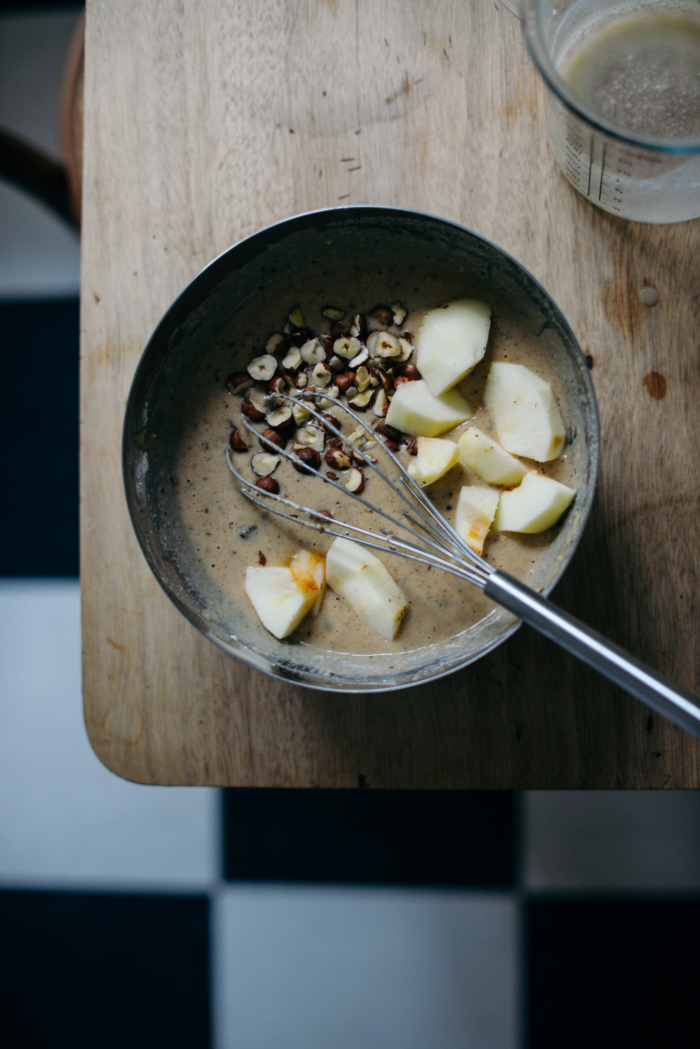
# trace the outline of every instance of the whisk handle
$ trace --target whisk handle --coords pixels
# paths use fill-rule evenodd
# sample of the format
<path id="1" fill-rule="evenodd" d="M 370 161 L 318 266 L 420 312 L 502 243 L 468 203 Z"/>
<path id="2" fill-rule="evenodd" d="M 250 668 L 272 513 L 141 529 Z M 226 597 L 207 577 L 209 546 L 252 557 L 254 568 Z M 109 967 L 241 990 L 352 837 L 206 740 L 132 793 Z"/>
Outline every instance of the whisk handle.
<path id="1" fill-rule="evenodd" d="M 546 599 L 505 573 L 498 571 L 491 575 L 484 589 L 484 593 L 544 635 L 607 677 L 656 711 L 700 739 L 700 702 L 691 693 L 671 685 L 650 669 L 620 648 L 563 611 L 550 604 Z"/>

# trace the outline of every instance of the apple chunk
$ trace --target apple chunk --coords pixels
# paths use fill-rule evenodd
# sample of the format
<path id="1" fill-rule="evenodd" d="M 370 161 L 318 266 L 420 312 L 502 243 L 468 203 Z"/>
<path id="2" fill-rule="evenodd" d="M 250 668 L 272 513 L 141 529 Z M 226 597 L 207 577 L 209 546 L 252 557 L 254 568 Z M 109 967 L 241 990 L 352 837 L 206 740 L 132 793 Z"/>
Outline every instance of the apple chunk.
<path id="1" fill-rule="evenodd" d="M 417 441 L 417 453 L 408 463 L 408 474 L 422 487 L 429 485 L 444 475 L 457 462 L 459 457 L 457 444 L 452 441 L 439 438 L 433 438 L 418 436 Z"/>
<path id="2" fill-rule="evenodd" d="M 511 491 L 501 493 L 493 527 L 500 531 L 512 531 L 524 533 L 539 533 L 549 528 L 558 520 L 574 499 L 576 491 L 553 479 L 544 476 L 533 470 L 527 473 L 519 487 Z"/>
<path id="3" fill-rule="evenodd" d="M 289 636 L 300 624 L 307 614 L 323 597 L 324 581 L 323 558 L 308 551 L 299 551 L 292 559 L 289 566 L 248 567 L 246 571 L 245 589 L 263 625 L 280 640 Z"/>
<path id="4" fill-rule="evenodd" d="M 519 484 L 528 470 L 521 462 L 502 448 L 492 439 L 475 427 L 470 427 L 461 434 L 458 443 L 459 460 L 487 483 L 511 487 Z"/>
<path id="5" fill-rule="evenodd" d="M 499 499 L 499 492 L 495 489 L 478 486 L 463 486 L 459 495 L 456 514 L 455 529 L 459 536 L 478 554 L 482 554 L 485 539 L 497 510 Z"/>
<path id="6" fill-rule="evenodd" d="M 484 403 L 492 416 L 499 442 L 509 452 L 541 462 L 552 460 L 560 454 L 564 444 L 565 430 L 557 404 L 550 384 L 524 365 L 496 361 L 491 367 L 485 388 Z"/>
<path id="7" fill-rule="evenodd" d="M 325 558 L 316 553 L 303 549 L 292 556 L 289 566 L 296 581 L 301 587 L 306 588 L 315 585 L 318 591 L 318 595 L 310 610 L 315 617 L 320 610 L 326 588 L 325 569 Z"/>
<path id="8" fill-rule="evenodd" d="M 387 641 L 393 640 L 408 609 L 408 601 L 383 564 L 371 551 L 348 539 L 337 537 L 328 550 L 326 561 L 326 576 L 329 587 L 346 600 L 357 616 L 364 624 L 374 630 Z"/>
<path id="9" fill-rule="evenodd" d="M 435 437 L 453 428 L 471 417 L 472 413 L 468 403 L 458 390 L 452 390 L 438 397 L 431 393 L 424 380 L 400 383 L 390 404 L 386 419 L 387 424 L 412 436 Z"/>
<path id="10" fill-rule="evenodd" d="M 439 396 L 457 384 L 483 358 L 489 334 L 491 312 L 489 304 L 473 299 L 461 299 L 426 312 L 416 339 L 417 365 L 430 390 L 435 396 Z"/>

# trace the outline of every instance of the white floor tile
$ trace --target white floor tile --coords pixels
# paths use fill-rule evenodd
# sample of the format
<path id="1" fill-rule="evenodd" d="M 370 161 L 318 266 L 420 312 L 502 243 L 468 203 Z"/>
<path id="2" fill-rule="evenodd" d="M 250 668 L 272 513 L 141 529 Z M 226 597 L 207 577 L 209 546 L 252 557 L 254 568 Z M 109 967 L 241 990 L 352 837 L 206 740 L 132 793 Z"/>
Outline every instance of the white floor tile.
<path id="1" fill-rule="evenodd" d="M 214 948 L 216 1049 L 472 1049 L 514 1049 L 517 1043 L 517 905 L 511 897 L 477 893 L 366 889 L 228 885 L 217 895 L 214 914 Z"/>
<path id="2" fill-rule="evenodd" d="M 60 80 L 66 51 L 78 12 L 78 4 L 73 11 L 45 11 L 28 14 L 1 14 L 0 19 L 0 124 L 52 153 L 57 154 L 56 119 Z M 79 240 L 57 216 L 30 196 L 3 182 L 0 186 L 0 298 L 76 295 L 79 288 Z"/>
<path id="3" fill-rule="evenodd" d="M 219 869 L 219 791 L 207 789 L 140 786 L 120 779 L 102 765 L 89 747 L 82 716 L 80 654 L 80 601 L 77 581 L 0 581 L 0 857 L 0 885 L 30 885 L 204 889 L 214 881 Z"/>
<path id="4" fill-rule="evenodd" d="M 531 791 L 524 794 L 525 819 L 524 882 L 529 889 L 660 890 L 700 890 L 700 791 Z"/>

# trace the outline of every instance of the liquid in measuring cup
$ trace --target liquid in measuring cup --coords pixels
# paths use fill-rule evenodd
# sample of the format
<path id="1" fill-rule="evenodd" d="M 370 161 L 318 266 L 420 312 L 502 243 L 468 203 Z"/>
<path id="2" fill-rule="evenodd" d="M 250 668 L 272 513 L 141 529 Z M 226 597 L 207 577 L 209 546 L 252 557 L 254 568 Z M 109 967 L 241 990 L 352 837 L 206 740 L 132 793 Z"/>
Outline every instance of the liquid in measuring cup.
<path id="1" fill-rule="evenodd" d="M 700 17 L 677 12 L 626 10 L 620 4 L 612 17 L 605 18 L 600 5 L 575 1 L 566 8 L 554 37 L 549 59 L 574 96 L 567 106 L 555 88 L 545 93 L 549 140 L 556 161 L 576 189 L 599 207 L 623 217 L 652 222 L 673 222 L 700 216 Z M 619 136 L 605 130 L 587 116 L 585 109 L 619 131 Z M 596 21 L 576 14 L 596 9 Z M 577 98 L 584 108 L 578 111 L 572 103 Z"/>
<path id="2" fill-rule="evenodd" d="M 650 14 L 617 21 L 586 41 L 561 72 L 575 93 L 597 113 L 623 132 L 669 141 L 700 138 L 700 25 L 678 16 Z"/>

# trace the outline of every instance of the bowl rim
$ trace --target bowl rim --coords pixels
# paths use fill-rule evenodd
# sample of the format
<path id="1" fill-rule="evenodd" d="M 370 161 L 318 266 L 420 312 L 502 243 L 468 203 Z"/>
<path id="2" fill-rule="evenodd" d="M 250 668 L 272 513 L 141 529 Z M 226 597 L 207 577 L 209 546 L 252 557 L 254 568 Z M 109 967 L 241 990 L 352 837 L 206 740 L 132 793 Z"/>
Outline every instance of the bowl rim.
<path id="1" fill-rule="evenodd" d="M 167 596 L 193 627 L 228 655 L 277 680 L 314 690 L 342 694 L 366 694 L 390 692 L 427 684 L 462 670 L 496 649 L 518 630 L 523 621 L 517 619 L 496 639 L 486 644 L 475 653 L 419 680 L 358 685 L 319 678 L 310 680 L 252 652 L 242 641 L 235 650 L 193 619 L 187 606 L 169 587 L 153 565 L 136 519 L 137 508 L 133 505 L 129 490 L 130 456 L 133 431 L 128 425 L 142 376 L 154 346 L 179 326 L 228 273 L 225 263 L 232 252 L 243 253 L 244 258 L 237 263 L 237 269 L 259 254 L 259 245 L 265 248 L 309 227 L 317 220 L 338 216 L 365 218 L 403 218 L 424 220 L 465 233 L 483 243 L 517 268 L 534 286 L 555 312 L 563 332 L 577 349 L 583 364 L 581 371 L 588 393 L 588 406 L 597 440 L 594 454 L 589 450 L 588 462 L 587 503 L 582 509 L 580 527 L 559 567 L 540 592 L 546 597 L 554 589 L 575 554 L 588 522 L 597 486 L 600 457 L 600 420 L 595 392 L 580 344 L 564 315 L 541 283 L 515 258 L 492 241 L 462 224 L 427 212 L 383 205 L 342 205 L 303 212 L 272 223 L 237 241 L 213 258 L 189 281 L 163 314 L 144 347 L 133 375 L 126 403 L 122 433 L 122 478 L 129 517 L 142 553 L 151 571 Z"/>

